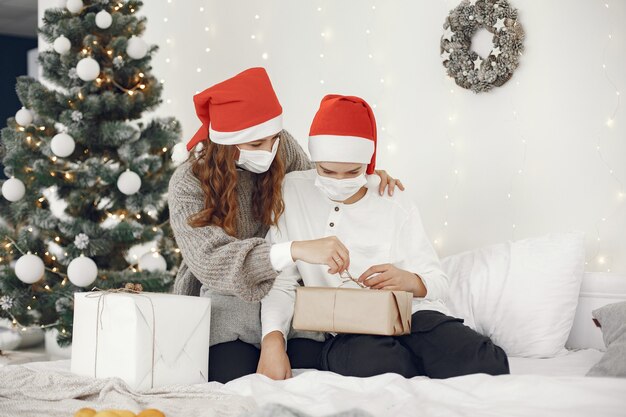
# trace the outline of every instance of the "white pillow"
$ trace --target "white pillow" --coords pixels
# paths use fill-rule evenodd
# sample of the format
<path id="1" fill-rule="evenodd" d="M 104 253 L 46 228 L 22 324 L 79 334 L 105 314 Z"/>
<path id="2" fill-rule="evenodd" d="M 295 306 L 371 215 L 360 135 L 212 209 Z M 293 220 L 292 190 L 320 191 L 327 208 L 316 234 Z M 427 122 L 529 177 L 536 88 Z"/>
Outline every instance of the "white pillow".
<path id="1" fill-rule="evenodd" d="M 553 357 L 565 352 L 565 343 L 571 329 L 577 305 L 580 286 L 584 270 L 584 232 L 549 234 L 542 237 L 498 244 L 444 258 L 441 263 L 450 280 L 449 298 L 446 302 L 453 315 L 465 319 L 465 324 L 482 334 L 488 336 L 510 356 L 542 358 Z"/>

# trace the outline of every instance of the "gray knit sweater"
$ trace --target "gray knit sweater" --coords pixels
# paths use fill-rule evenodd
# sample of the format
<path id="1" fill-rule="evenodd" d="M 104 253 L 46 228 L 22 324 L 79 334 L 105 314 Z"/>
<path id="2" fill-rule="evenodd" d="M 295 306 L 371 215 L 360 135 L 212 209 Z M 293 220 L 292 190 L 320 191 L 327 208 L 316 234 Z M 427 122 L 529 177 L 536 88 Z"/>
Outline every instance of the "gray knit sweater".
<path id="1" fill-rule="evenodd" d="M 260 319 L 260 300 L 269 292 L 278 273 L 272 267 L 269 256 L 270 246 L 264 239 L 269 228 L 253 218 L 251 200 L 255 174 L 244 170 L 238 170 L 238 213 L 236 222 L 238 233 L 237 237 L 230 236 L 222 228 L 215 226 L 193 228 L 186 222 L 190 216 L 204 209 L 205 198 L 199 182 L 191 170 L 191 163 L 187 161 L 178 167 L 170 179 L 168 197 L 170 220 L 175 239 L 183 258 L 175 282 L 173 292 L 177 294 L 206 296 L 212 299 L 210 346 L 238 339 L 259 346 L 261 336 Z M 313 165 L 303 150 L 291 135 L 283 130 L 281 134 L 281 142 L 285 151 L 286 172 L 311 169 Z M 313 338 L 323 340 L 321 335 L 309 335 Z"/>

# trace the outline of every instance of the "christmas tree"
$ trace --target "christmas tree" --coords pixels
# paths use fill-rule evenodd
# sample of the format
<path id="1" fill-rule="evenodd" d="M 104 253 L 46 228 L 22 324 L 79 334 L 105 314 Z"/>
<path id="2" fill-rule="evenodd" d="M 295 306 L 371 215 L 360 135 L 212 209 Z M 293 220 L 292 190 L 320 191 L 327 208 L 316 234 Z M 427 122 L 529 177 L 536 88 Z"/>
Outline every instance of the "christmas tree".
<path id="1" fill-rule="evenodd" d="M 173 118 L 158 118 L 147 122 L 139 120 L 143 113 L 160 105 L 162 85 L 150 72 L 150 60 L 158 47 L 146 44 L 140 36 L 145 31 L 146 19 L 136 15 L 142 5 L 140 1 L 68 0 L 65 7 L 46 10 L 40 34 L 53 45 L 53 50 L 41 52 L 39 58 L 44 76 L 55 88 L 49 88 L 31 77 L 19 77 L 15 88 L 23 106 L 2 130 L 0 153 L 8 179 L 2 183 L 0 209 L 0 317 L 10 319 L 15 327 L 38 326 L 60 330 L 57 340 L 60 346 L 70 345 L 73 316 L 73 293 L 94 288 L 110 289 L 140 282 L 144 291 L 165 292 L 171 286 L 180 255 L 172 237 L 165 193 L 174 167 L 171 161 L 172 148 L 180 137 L 180 124 Z M 129 248 L 146 243 L 145 254 L 130 256 Z"/>

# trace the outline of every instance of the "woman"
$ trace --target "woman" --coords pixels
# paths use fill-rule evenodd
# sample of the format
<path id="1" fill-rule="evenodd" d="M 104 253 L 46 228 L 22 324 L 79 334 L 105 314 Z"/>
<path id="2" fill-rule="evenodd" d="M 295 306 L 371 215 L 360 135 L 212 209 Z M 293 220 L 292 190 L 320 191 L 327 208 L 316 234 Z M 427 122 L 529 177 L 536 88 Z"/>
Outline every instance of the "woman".
<path id="1" fill-rule="evenodd" d="M 194 104 L 202 125 L 187 145 L 191 153 L 189 159 L 178 167 L 170 180 L 168 198 L 171 225 L 183 258 L 173 287 L 176 294 L 209 296 L 212 300 L 212 310 L 209 363 L 209 380 L 224 382 L 256 371 L 259 356 L 260 336 L 260 300 L 270 289 L 279 271 L 293 264 L 294 260 L 327 265 L 331 273 L 342 272 L 349 264 L 349 252 L 335 237 L 270 245 L 265 239 L 269 226 L 275 225 L 284 208 L 281 187 L 285 173 L 314 167 L 299 145 L 282 127 L 282 110 L 266 72 L 263 68 L 251 68 L 194 96 Z M 384 171 L 377 171 L 382 180 L 379 192 L 387 186 L 391 195 L 396 184 L 402 189 L 402 184 L 386 175 Z M 320 340 L 321 335 L 310 334 L 309 337 Z"/>

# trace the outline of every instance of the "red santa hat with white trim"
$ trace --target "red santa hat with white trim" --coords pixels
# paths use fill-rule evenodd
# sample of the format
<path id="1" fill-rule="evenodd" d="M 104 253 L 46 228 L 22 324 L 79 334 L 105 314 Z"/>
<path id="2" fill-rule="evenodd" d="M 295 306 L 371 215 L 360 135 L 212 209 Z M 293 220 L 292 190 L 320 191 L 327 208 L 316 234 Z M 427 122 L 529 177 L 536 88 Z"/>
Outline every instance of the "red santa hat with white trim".
<path id="1" fill-rule="evenodd" d="M 339 162 L 362 163 L 368 164 L 366 174 L 373 174 L 375 169 L 377 134 L 375 117 L 372 110 L 365 100 L 356 96 L 328 95 L 322 99 L 319 109 L 314 118 L 310 129 L 308 146 L 311 160 L 315 162 Z"/>
<path id="2" fill-rule="evenodd" d="M 278 100 L 266 71 L 264 68 L 257 67 L 248 69 L 195 95 L 193 99 L 197 115 L 202 125 L 187 144 L 187 150 L 191 150 L 195 145 L 207 139 L 215 143 L 227 145 L 235 145 L 254 141 L 277 133 L 282 130 L 282 108 Z"/>

